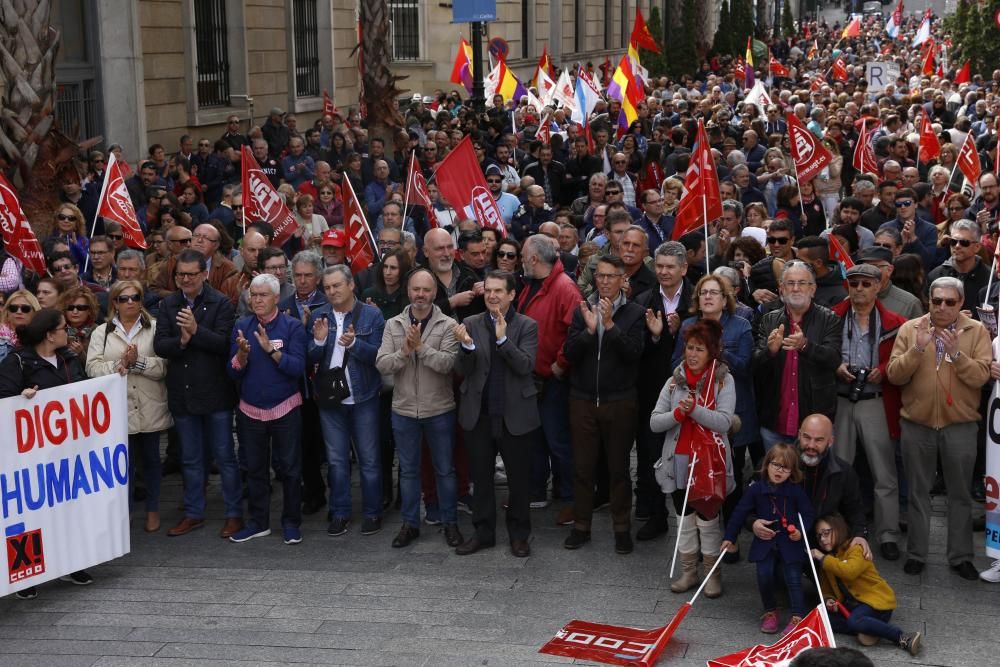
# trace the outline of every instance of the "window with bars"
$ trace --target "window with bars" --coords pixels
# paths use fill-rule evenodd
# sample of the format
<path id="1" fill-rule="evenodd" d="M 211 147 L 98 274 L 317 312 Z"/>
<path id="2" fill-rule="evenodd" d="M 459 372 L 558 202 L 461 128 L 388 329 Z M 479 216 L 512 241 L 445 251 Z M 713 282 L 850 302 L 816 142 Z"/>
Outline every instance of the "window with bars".
<path id="1" fill-rule="evenodd" d="M 196 55 L 196 67 L 198 104 L 200 108 L 226 106 L 230 105 L 230 68 L 228 48 L 226 0 L 195 0 L 194 4 Z"/>
<path id="2" fill-rule="evenodd" d="M 55 112 L 59 128 L 68 135 L 83 138 L 90 138 L 100 134 L 97 112 L 95 89 L 95 80 L 84 80 L 75 82 L 61 82 L 57 84 Z"/>
<path id="3" fill-rule="evenodd" d="M 417 60 L 421 58 L 420 39 L 420 4 L 418 0 L 390 0 L 389 5 L 392 39 L 392 59 L 396 61 Z"/>
<path id="4" fill-rule="evenodd" d="M 293 14 L 293 42 L 296 97 L 314 97 L 320 95 L 320 87 L 317 0 L 294 0 L 292 8 Z"/>

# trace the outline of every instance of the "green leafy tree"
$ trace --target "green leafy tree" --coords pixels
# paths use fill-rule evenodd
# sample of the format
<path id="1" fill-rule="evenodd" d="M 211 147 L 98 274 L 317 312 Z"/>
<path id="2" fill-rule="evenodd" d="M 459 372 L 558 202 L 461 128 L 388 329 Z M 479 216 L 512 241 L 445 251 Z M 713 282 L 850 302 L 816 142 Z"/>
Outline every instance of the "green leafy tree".
<path id="1" fill-rule="evenodd" d="M 751 0 L 731 0 L 730 17 L 730 23 L 732 30 L 732 40 L 735 51 L 741 53 L 745 53 L 745 42 L 747 37 L 754 35 L 754 27 Z"/>
<path id="2" fill-rule="evenodd" d="M 952 40 L 957 47 L 952 59 L 958 68 L 966 60 L 971 61 L 971 68 L 973 73 L 989 74 L 1000 60 L 1000 31 L 995 26 L 993 17 L 1000 8 L 1000 0 L 987 0 L 981 3 L 973 0 L 961 0 L 956 8 L 956 12 L 945 19 L 945 28 L 952 36 Z"/>
<path id="3" fill-rule="evenodd" d="M 699 64 L 696 43 L 696 37 L 698 26 L 698 0 L 683 0 L 681 11 L 680 21 L 675 23 L 667 46 L 666 59 L 667 71 L 670 76 L 675 79 L 685 74 L 691 75 L 696 72 Z"/>
<path id="4" fill-rule="evenodd" d="M 663 42 L 663 35 L 662 20 L 659 6 L 652 6 L 647 24 L 650 31 L 660 49 L 660 53 L 655 53 L 644 49 L 640 49 L 640 59 L 643 66 L 649 71 L 651 76 L 663 76 L 667 73 L 666 54 Z"/>
<path id="5" fill-rule="evenodd" d="M 783 6 L 781 21 L 782 32 L 782 36 L 786 38 L 795 36 L 796 32 L 794 21 L 791 11 L 791 0 L 785 0 Z"/>
<path id="6" fill-rule="evenodd" d="M 712 49 L 713 53 L 720 55 L 732 55 L 734 51 L 732 37 L 730 4 L 729 0 L 725 0 L 722 5 L 720 15 L 719 25 L 713 41 Z"/>

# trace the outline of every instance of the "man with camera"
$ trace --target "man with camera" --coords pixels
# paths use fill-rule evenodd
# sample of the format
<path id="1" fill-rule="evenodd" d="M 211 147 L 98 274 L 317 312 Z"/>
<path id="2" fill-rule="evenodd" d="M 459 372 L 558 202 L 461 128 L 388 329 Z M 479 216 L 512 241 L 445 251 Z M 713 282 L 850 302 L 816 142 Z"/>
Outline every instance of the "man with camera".
<path id="1" fill-rule="evenodd" d="M 898 560 L 899 520 L 898 485 L 893 442 L 899 438 L 899 420 L 900 398 L 899 388 L 886 381 L 885 373 L 897 332 L 907 319 L 883 306 L 877 297 L 881 282 L 881 270 L 869 264 L 858 264 L 847 270 L 849 297 L 831 308 L 842 320 L 841 363 L 837 369 L 837 403 L 835 430 L 839 456 L 849 464 L 853 464 L 858 442 L 864 449 L 874 480 L 875 539 L 879 543 L 882 556 L 888 560 Z"/>

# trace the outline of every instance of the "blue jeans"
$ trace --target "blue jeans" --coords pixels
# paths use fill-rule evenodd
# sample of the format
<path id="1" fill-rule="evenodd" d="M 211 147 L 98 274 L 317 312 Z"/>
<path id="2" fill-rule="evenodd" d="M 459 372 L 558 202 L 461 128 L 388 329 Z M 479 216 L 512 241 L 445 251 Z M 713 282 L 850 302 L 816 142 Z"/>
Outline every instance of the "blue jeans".
<path id="1" fill-rule="evenodd" d="M 281 480 L 283 503 L 281 522 L 282 528 L 298 528 L 301 523 L 302 490 L 301 485 L 301 409 L 297 407 L 284 416 L 270 421 L 255 420 L 237 409 L 237 421 L 239 438 L 246 453 L 249 497 L 248 502 L 248 514 L 253 527 L 263 530 L 270 529 L 270 467 L 272 447 L 283 472 Z"/>
<path id="2" fill-rule="evenodd" d="M 834 632 L 845 634 L 866 634 L 885 639 L 894 643 L 898 643 L 902 633 L 901 629 L 889 623 L 892 615 L 892 610 L 886 610 L 882 611 L 876 610 L 865 604 L 860 604 L 851 610 L 850 618 L 845 618 L 838 612 L 830 611 L 828 615 L 830 619 L 831 626 Z"/>
<path id="3" fill-rule="evenodd" d="M 453 459 L 456 412 L 452 410 L 443 414 L 426 418 L 405 417 L 393 411 L 391 419 L 396 443 L 402 500 L 402 517 L 405 523 L 417 527 L 420 523 L 421 479 L 421 438 L 425 435 L 435 474 L 441 521 L 446 524 L 457 522 L 457 483 Z"/>
<path id="4" fill-rule="evenodd" d="M 792 614 L 802 617 L 805 612 L 805 605 L 801 579 L 802 573 L 802 563 L 784 563 L 777 554 L 772 552 L 763 560 L 756 563 L 757 573 L 757 582 L 764 610 L 769 611 L 777 608 L 777 602 L 775 597 L 776 583 L 776 578 L 779 574 L 783 576 Z"/>
<path id="5" fill-rule="evenodd" d="M 142 466 L 142 476 L 147 492 L 145 507 L 145 512 L 158 512 L 162 472 L 162 466 L 160 456 L 160 437 L 163 432 L 129 434 L 129 456 L 133 467 Z M 129 497 L 131 502 L 134 476 L 130 473 L 129 478 Z"/>
<path id="6" fill-rule="evenodd" d="M 382 487 L 379 442 L 379 398 L 377 395 L 359 404 L 342 405 L 331 408 L 320 408 L 319 414 L 326 451 L 330 489 L 329 506 L 332 516 L 336 518 L 349 518 L 351 514 L 351 464 L 350 460 L 351 444 L 353 440 L 359 466 L 363 517 L 368 518 L 377 518 L 381 516 Z"/>
<path id="7" fill-rule="evenodd" d="M 241 480 L 232 438 L 232 411 L 224 410 L 202 415 L 174 414 L 175 425 L 181 447 L 182 471 L 184 486 L 184 511 L 187 518 L 204 519 L 206 502 L 204 490 L 207 474 L 204 453 L 207 445 L 220 472 L 226 518 L 241 518 L 243 514 L 241 499 Z"/>
<path id="8" fill-rule="evenodd" d="M 567 381 L 552 378 L 545 380 L 543 389 L 538 401 L 538 406 L 544 438 L 536 438 L 533 448 L 531 501 L 547 500 L 547 484 L 550 470 L 553 474 L 553 488 L 558 484 L 558 495 L 562 501 L 573 501 L 573 478 L 572 445 L 570 437 L 568 398 L 569 394 Z"/>

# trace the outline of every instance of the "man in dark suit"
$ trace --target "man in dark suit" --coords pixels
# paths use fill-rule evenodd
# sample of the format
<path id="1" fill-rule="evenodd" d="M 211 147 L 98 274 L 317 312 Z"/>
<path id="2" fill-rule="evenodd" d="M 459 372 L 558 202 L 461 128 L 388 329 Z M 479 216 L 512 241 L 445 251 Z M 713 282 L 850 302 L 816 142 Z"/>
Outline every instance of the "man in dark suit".
<path id="1" fill-rule="evenodd" d="M 532 440 L 540 426 L 533 375 L 538 339 L 538 329 L 535 321 L 516 312 L 512 307 L 516 287 L 514 274 L 491 270 L 484 280 L 484 293 L 487 312 L 473 315 L 454 327 L 455 337 L 463 346 L 456 365 L 465 379 L 461 387 L 458 420 L 465 433 L 465 441 L 469 451 L 471 475 L 475 489 L 472 508 L 475 535 L 456 548 L 456 555 L 468 555 L 495 544 L 496 514 L 493 480 L 496 452 L 502 456 L 507 474 L 509 494 L 506 522 L 513 555 L 520 558 L 530 556 L 530 493 Z"/>

